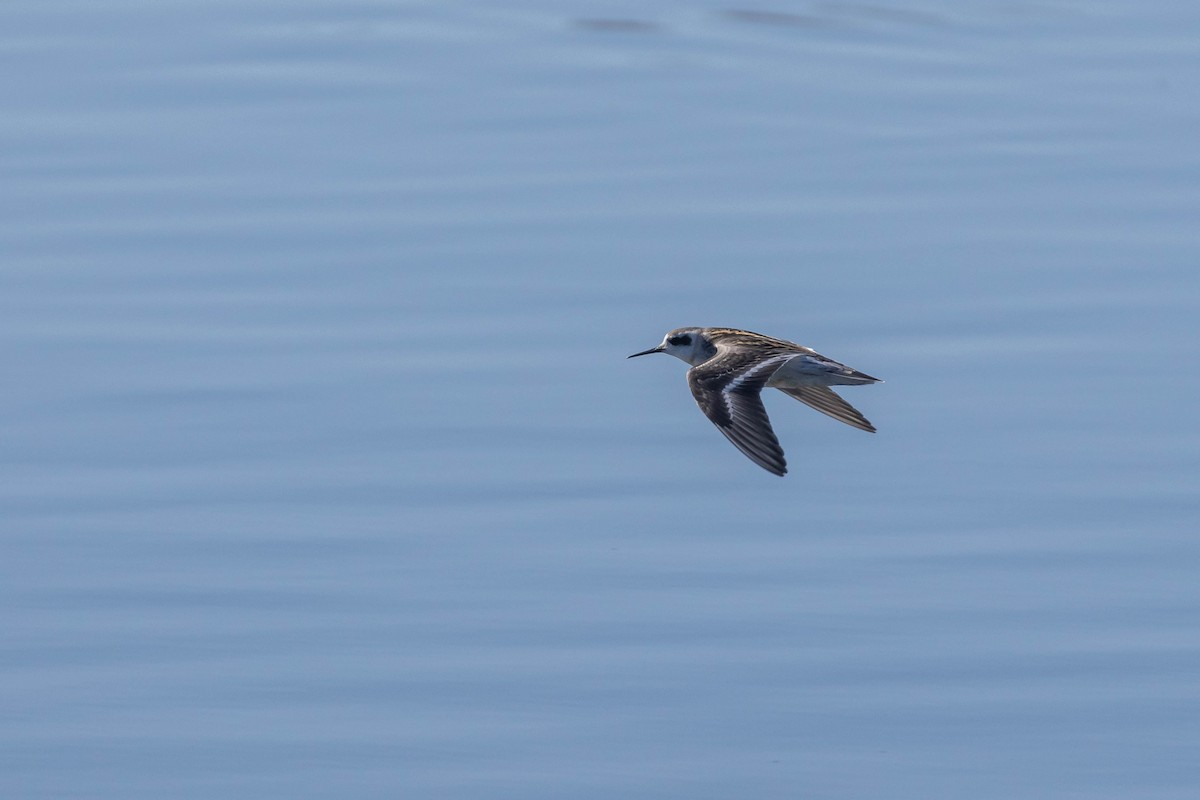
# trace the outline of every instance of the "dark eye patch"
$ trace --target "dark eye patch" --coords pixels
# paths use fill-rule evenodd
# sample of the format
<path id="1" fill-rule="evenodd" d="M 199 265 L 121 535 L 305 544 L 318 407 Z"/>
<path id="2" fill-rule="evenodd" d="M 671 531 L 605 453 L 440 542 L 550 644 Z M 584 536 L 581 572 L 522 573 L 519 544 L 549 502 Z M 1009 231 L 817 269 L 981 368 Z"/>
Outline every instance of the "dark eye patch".
<path id="1" fill-rule="evenodd" d="M 668 338 L 668 344 L 676 346 L 685 346 L 691 344 L 691 339 L 689 335 L 679 335 Z"/>

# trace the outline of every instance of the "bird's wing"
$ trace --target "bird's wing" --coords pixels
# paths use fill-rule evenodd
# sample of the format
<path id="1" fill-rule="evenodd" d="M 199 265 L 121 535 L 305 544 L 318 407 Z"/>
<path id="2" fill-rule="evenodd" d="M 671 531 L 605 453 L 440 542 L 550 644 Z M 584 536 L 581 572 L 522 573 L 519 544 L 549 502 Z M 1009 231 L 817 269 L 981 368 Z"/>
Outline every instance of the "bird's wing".
<path id="1" fill-rule="evenodd" d="M 869 432 L 875 432 L 876 428 L 855 408 L 831 389 L 824 386 L 815 385 L 811 386 L 788 388 L 777 387 L 781 391 L 819 411 L 856 428 Z"/>
<path id="2" fill-rule="evenodd" d="M 761 399 L 761 389 L 777 368 L 788 360 L 789 356 L 781 355 L 764 358 L 743 351 L 719 349 L 718 355 L 688 371 L 689 386 L 701 410 L 736 447 L 759 466 L 779 476 L 786 474 L 786 463 L 783 451 L 773 430 Z"/>

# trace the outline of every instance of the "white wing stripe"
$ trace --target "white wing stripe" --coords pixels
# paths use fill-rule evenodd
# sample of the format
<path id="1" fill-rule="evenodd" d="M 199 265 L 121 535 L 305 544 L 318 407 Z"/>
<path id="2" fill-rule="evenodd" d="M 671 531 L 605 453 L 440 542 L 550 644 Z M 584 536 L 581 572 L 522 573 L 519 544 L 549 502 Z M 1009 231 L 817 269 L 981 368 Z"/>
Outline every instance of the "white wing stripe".
<path id="1" fill-rule="evenodd" d="M 722 390 L 725 395 L 737 389 L 748 380 L 755 377 L 763 371 L 770 367 L 776 368 L 784 362 L 790 360 L 792 356 L 777 356 L 760 362 L 745 370 L 734 378 L 730 380 Z"/>

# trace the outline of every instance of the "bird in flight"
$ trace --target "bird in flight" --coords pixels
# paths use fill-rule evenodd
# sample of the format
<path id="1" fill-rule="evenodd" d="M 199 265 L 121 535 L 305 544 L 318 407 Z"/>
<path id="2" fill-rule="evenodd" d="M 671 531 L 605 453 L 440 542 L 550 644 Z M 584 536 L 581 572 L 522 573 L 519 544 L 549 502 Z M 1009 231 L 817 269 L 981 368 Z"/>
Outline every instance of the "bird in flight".
<path id="1" fill-rule="evenodd" d="M 670 331 L 658 346 L 628 357 L 667 352 L 693 366 L 687 373 L 689 387 L 699 407 L 736 448 L 761 467 L 776 475 L 783 476 L 787 470 L 784 453 L 772 428 L 761 397 L 763 387 L 775 388 L 821 412 L 863 431 L 875 432 L 875 428 L 861 413 L 832 390 L 829 386 L 872 384 L 880 380 L 824 356 L 812 349 L 792 342 L 738 329 L 707 327 L 685 327 Z"/>

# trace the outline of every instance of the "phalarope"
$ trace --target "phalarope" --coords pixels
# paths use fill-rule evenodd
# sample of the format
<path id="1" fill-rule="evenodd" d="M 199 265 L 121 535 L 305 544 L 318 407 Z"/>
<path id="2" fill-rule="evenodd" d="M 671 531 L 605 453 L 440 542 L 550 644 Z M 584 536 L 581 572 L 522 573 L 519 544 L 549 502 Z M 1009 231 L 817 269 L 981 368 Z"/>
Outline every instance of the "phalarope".
<path id="1" fill-rule="evenodd" d="M 783 451 L 772 428 L 761 398 L 763 387 L 776 388 L 819 411 L 860 430 L 875 432 L 875 428 L 860 412 L 828 387 L 835 385 L 859 385 L 877 383 L 878 379 L 828 358 L 805 346 L 747 331 L 727 328 L 685 327 L 670 331 L 657 347 L 633 354 L 629 358 L 660 352 L 672 355 L 692 365 L 687 374 L 689 386 L 700 409 L 735 446 L 755 463 L 773 474 L 783 476 L 787 470 Z"/>

